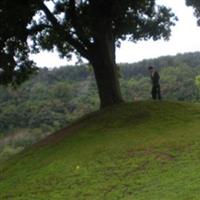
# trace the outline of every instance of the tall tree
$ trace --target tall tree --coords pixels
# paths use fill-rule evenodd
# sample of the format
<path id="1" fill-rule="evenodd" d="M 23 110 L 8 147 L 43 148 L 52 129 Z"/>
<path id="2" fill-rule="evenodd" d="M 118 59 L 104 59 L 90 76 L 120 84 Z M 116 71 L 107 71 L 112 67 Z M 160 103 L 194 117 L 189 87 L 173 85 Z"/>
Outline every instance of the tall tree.
<path id="1" fill-rule="evenodd" d="M 115 58 L 115 47 L 120 45 L 120 42 L 127 39 L 133 42 L 144 39 L 145 40 L 150 39 L 157 40 L 161 38 L 168 39 L 171 31 L 171 26 L 175 25 L 176 17 L 167 7 L 156 5 L 155 0 L 55 0 L 1 0 L 0 5 L 0 21 L 1 25 L 0 32 L 0 67 L 3 69 L 1 79 L 3 83 L 14 82 L 20 83 L 27 78 L 30 73 L 34 71 L 35 67 L 28 57 L 28 52 L 37 53 L 42 49 L 51 50 L 57 50 L 61 56 L 70 58 L 74 52 L 78 57 L 83 57 L 87 59 L 93 67 L 98 88 L 101 105 L 103 107 L 119 103 L 123 101 L 121 95 Z"/>

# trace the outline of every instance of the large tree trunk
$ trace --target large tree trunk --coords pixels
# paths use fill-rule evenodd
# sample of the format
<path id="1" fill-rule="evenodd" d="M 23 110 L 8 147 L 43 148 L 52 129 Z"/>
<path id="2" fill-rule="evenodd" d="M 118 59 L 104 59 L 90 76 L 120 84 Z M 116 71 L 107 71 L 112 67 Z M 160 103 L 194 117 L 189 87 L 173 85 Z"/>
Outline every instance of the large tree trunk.
<path id="1" fill-rule="evenodd" d="M 96 80 L 100 99 L 100 104 L 101 102 L 100 108 L 102 108 L 123 102 L 118 77 L 119 74 L 115 60 L 115 50 L 114 43 L 108 38 L 101 38 L 101 40 L 96 42 L 95 48 L 93 49 L 92 56 L 90 60 L 91 63 L 93 67 Z"/>

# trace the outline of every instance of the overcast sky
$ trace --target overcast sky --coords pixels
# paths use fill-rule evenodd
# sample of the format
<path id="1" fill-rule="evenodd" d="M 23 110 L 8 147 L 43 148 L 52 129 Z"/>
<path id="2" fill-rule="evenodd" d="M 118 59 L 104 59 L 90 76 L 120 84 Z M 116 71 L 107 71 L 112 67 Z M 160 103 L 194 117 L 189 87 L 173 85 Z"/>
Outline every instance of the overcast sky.
<path id="1" fill-rule="evenodd" d="M 157 41 L 141 41 L 135 44 L 130 42 L 123 42 L 121 48 L 117 50 L 116 54 L 116 58 L 118 63 L 131 63 L 150 58 L 155 58 L 160 56 L 169 55 L 175 55 L 178 53 L 200 51 L 200 27 L 197 27 L 197 21 L 193 14 L 193 8 L 185 6 L 185 0 L 157 0 L 158 4 L 163 4 L 167 6 L 172 8 L 173 11 L 177 16 L 179 20 L 176 24 L 176 26 L 172 28 L 172 34 L 169 41 L 165 41 L 161 40 Z M 72 64 L 75 62 L 70 62 L 66 60 L 61 60 L 56 53 L 49 53 L 46 52 L 31 56 L 39 67 L 58 67 L 64 65 Z"/>

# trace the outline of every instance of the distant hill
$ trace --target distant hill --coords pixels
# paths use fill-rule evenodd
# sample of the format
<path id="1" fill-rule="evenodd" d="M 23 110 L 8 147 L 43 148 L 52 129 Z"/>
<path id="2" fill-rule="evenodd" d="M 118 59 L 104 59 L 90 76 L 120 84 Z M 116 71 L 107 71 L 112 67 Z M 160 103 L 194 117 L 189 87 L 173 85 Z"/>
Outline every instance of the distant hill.
<path id="1" fill-rule="evenodd" d="M 200 175 L 199 171 L 200 161 L 199 157 L 200 151 L 200 126 L 199 122 L 200 112 L 200 104 L 161 101 L 163 102 L 142 101 L 142 102 L 129 103 L 120 105 L 87 115 L 73 124 L 61 130 L 50 136 L 7 161 L 0 164 L 0 200 L 12 199 L 17 200 L 43 199 L 64 200 L 62 199 L 79 200 L 113 200 L 117 199 L 124 200 L 137 200 L 146 199 L 150 200 L 161 199 L 169 200 L 186 199 L 200 199 L 200 193 L 199 183 Z"/>
<path id="2" fill-rule="evenodd" d="M 145 59 L 139 62 L 134 63 L 130 64 L 119 64 L 122 66 L 122 70 L 125 75 L 125 77 L 129 77 L 129 78 L 134 75 L 147 75 L 148 73 L 148 71 L 147 70 L 149 65 L 155 66 L 158 70 L 162 70 L 160 69 L 168 67 L 181 66 L 186 65 L 192 68 L 199 68 L 200 66 L 200 52 L 193 52 L 195 53 L 190 53 L 178 54 L 174 56 L 163 56 L 158 58 L 152 59 Z"/>

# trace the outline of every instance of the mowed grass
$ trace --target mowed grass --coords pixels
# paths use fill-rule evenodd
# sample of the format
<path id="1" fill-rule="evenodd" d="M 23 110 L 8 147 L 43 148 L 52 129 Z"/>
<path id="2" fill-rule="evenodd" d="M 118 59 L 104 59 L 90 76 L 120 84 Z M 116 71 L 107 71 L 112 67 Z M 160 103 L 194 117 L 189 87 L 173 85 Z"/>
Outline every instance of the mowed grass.
<path id="1" fill-rule="evenodd" d="M 70 130 L 71 134 L 61 138 L 59 133 L 54 134 L 59 136 L 41 143 L 24 151 L 8 161 L 0 164 L 0 199 L 23 200 L 133 200 L 200 200 L 200 104 L 195 104 L 172 102 L 157 102 L 147 101 L 143 102 L 128 103 L 116 106 L 89 115 L 75 123 Z"/>

